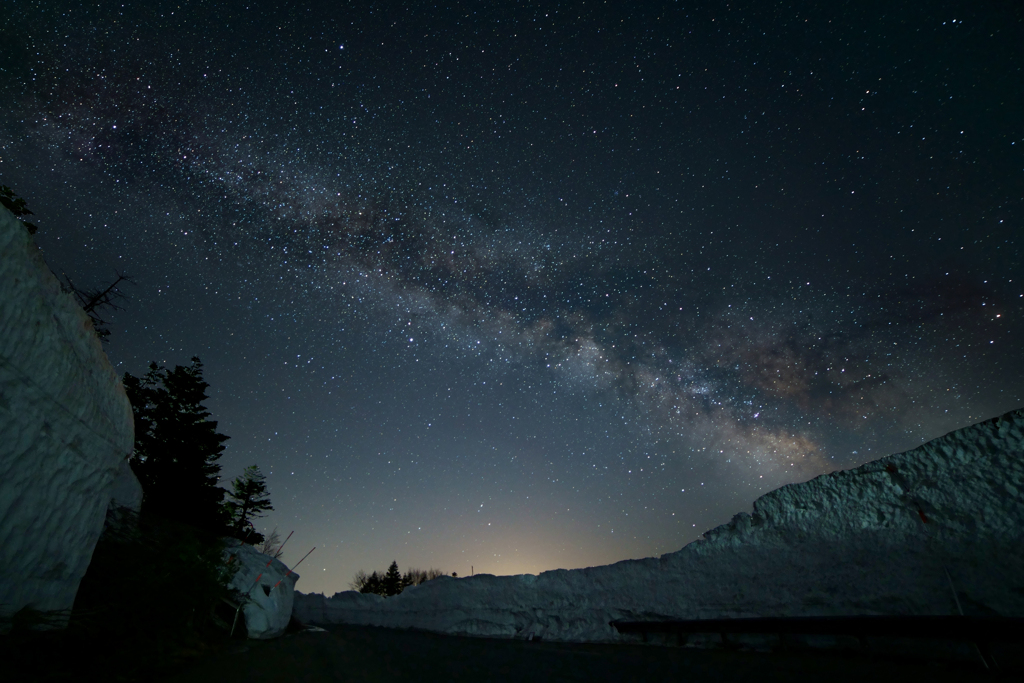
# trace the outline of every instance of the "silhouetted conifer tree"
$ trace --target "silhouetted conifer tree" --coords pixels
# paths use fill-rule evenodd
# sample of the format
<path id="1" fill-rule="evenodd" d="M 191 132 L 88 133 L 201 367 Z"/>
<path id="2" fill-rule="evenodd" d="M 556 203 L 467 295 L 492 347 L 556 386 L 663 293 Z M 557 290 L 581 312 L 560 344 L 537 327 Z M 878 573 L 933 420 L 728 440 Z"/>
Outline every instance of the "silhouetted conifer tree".
<path id="1" fill-rule="evenodd" d="M 393 560 L 382 580 L 383 596 L 388 597 L 400 594 L 404 587 L 403 578 L 396 561 Z"/>
<path id="2" fill-rule="evenodd" d="M 352 589 L 364 593 L 374 593 L 386 597 L 399 594 L 407 587 L 419 584 L 446 575 L 443 571 L 435 568 L 425 571 L 411 567 L 404 576 L 399 573 L 397 562 L 393 562 L 386 572 L 374 572 L 368 576 L 363 570 L 358 571 L 350 585 Z"/>
<path id="3" fill-rule="evenodd" d="M 216 431 L 217 422 L 209 419 L 210 415 L 203 403 L 209 385 L 202 379 L 202 362 L 194 356 L 190 367 L 176 366 L 172 371 L 151 362 L 149 372 L 141 378 L 125 373 L 123 382 L 134 412 L 136 433 L 135 447 L 129 463 L 144 488 L 142 514 L 174 519 L 213 533 L 222 534 L 228 532 L 227 517 L 223 504 L 225 490 L 217 486 L 220 467 L 217 463 L 224 449 L 223 442 L 230 438 Z"/>
<path id="4" fill-rule="evenodd" d="M 263 513 L 274 509 L 269 499 L 264 476 L 256 465 L 252 465 L 233 481 L 232 491 L 228 493 L 228 501 L 226 505 L 230 519 L 230 524 L 236 538 L 254 545 L 261 543 L 264 539 L 263 535 L 255 531 L 252 524 L 254 519 L 264 516 Z"/>
<path id="5" fill-rule="evenodd" d="M 363 575 L 362 577 L 357 576 L 357 581 L 362 580 L 362 585 L 357 589 L 362 593 L 369 593 L 383 595 L 383 591 L 381 578 L 375 570 L 368 576 Z"/>

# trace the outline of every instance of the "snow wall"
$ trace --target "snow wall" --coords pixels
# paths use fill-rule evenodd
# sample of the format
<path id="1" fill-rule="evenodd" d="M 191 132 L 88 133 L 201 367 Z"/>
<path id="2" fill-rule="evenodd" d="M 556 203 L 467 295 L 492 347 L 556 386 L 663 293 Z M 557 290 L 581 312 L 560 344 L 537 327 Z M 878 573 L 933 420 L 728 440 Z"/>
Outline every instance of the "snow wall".
<path id="1" fill-rule="evenodd" d="M 444 577 L 405 590 L 401 595 L 387 599 L 348 591 L 331 596 L 296 593 L 294 615 L 302 622 L 318 624 L 342 623 L 415 628 L 453 634 L 574 641 L 612 641 L 623 639 L 608 623 L 613 620 L 687 619 L 786 616 L 957 614 L 951 580 L 965 614 L 1024 617 L 1024 413 L 1023 409 L 945 435 L 908 452 L 891 455 L 850 470 L 835 472 L 769 492 L 754 502 L 752 514 L 742 513 L 678 551 L 660 556 L 583 569 L 547 571 L 539 575 Z"/>
<path id="2" fill-rule="evenodd" d="M 300 575 L 290 571 L 284 563 L 234 539 L 225 539 L 228 545 L 224 555 L 232 562 L 237 563 L 238 569 L 228 586 L 246 596 L 243 603 L 245 622 L 248 637 L 254 639 L 270 639 L 284 634 L 291 619 L 293 609 L 294 587 Z"/>
<path id="3" fill-rule="evenodd" d="M 64 610 L 72 608 L 79 584 L 88 566 L 111 502 L 136 508 L 141 500 L 141 488 L 125 462 L 134 444 L 134 426 L 131 408 L 120 380 L 110 364 L 88 318 L 70 294 L 64 293 L 23 224 L 0 206 L 0 633 L 10 625 L 9 617 L 27 605 L 38 610 Z"/>

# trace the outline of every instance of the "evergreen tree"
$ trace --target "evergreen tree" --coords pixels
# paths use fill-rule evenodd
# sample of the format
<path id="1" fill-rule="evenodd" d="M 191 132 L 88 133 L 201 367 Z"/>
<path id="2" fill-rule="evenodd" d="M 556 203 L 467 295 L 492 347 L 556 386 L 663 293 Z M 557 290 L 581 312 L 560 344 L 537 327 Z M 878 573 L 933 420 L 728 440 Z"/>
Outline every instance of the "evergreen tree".
<path id="1" fill-rule="evenodd" d="M 172 371 L 151 362 L 149 372 L 141 378 L 125 373 L 124 385 L 133 409 L 136 429 L 135 447 L 130 463 L 144 490 L 142 514 L 174 519 L 213 533 L 223 534 L 227 530 L 227 518 L 223 503 L 225 491 L 217 486 L 220 467 L 217 463 L 224 449 L 223 443 L 228 437 L 216 431 L 217 422 L 209 419 L 210 414 L 202 403 L 208 398 L 206 391 L 209 385 L 202 379 L 202 362 L 194 356 L 190 367 L 176 366 Z"/>
<path id="2" fill-rule="evenodd" d="M 400 594 L 405 586 L 403 584 L 403 578 L 396 561 L 393 561 L 389 567 L 381 582 L 384 596 L 388 597 Z"/>
<path id="3" fill-rule="evenodd" d="M 264 539 L 263 535 L 252 529 L 252 520 L 264 516 L 263 513 L 274 509 L 269 499 L 264 476 L 255 464 L 245 469 L 244 473 L 235 479 L 226 504 L 232 529 L 236 538 L 253 545 L 261 543 Z"/>
<path id="4" fill-rule="evenodd" d="M 397 563 L 393 561 L 387 572 L 374 572 L 368 576 L 363 570 L 358 571 L 350 585 L 352 589 L 364 593 L 374 593 L 386 597 L 399 594 L 407 587 L 420 584 L 445 575 L 443 571 L 433 568 L 427 571 L 411 568 L 403 576 L 399 571 Z"/>
<path id="5" fill-rule="evenodd" d="M 375 570 L 368 576 L 357 576 L 357 581 L 362 580 L 362 584 L 358 590 L 362 593 L 369 593 L 383 595 L 382 581 L 381 578 Z"/>

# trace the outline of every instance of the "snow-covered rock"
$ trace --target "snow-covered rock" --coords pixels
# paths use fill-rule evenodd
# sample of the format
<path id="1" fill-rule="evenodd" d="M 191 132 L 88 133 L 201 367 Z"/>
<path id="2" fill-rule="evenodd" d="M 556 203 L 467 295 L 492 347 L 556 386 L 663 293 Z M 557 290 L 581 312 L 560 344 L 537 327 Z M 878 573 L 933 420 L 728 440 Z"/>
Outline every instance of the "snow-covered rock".
<path id="1" fill-rule="evenodd" d="M 109 363 L 89 319 L 70 294 L 65 294 L 21 222 L 0 206 L 0 624 L 9 623 L 6 618 L 27 606 L 40 610 L 65 610 L 71 607 L 103 526 L 116 479 L 133 447 L 134 427 L 131 408 L 118 376 Z"/>
<path id="2" fill-rule="evenodd" d="M 110 509 L 125 508 L 138 513 L 141 509 L 143 494 L 142 486 L 132 470 L 127 460 L 123 460 L 119 467 L 111 491 L 111 497 L 109 505 Z"/>
<path id="3" fill-rule="evenodd" d="M 282 635 L 289 624 L 293 610 L 294 586 L 299 577 L 280 561 L 263 554 L 251 546 L 230 538 L 225 554 L 239 564 L 239 568 L 228 585 L 245 596 L 243 610 L 248 637 L 255 639 L 268 639 Z"/>
<path id="4" fill-rule="evenodd" d="M 583 569 L 548 571 L 539 575 L 444 577 L 405 590 L 401 595 L 381 601 L 345 591 L 330 598 L 317 594 L 296 596 L 295 617 L 318 624 L 343 623 L 419 628 L 447 633 L 573 641 L 608 641 L 620 639 L 610 620 L 723 618 L 769 616 L 957 614 L 951 580 L 965 614 L 1024 616 L 1024 410 L 1019 410 L 948 434 L 912 450 L 769 492 L 755 502 L 752 514 L 742 513 L 679 551 L 652 558 Z"/>

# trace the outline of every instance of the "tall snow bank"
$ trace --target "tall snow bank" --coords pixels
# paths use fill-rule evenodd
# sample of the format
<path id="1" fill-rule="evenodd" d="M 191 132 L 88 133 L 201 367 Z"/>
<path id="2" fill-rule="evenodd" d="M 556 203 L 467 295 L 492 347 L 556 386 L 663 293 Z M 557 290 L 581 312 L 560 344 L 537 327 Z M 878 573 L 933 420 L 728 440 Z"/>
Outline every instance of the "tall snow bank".
<path id="1" fill-rule="evenodd" d="M 89 319 L 52 274 L 22 223 L 0 206 L 0 624 L 26 605 L 39 610 L 71 609 L 81 579 L 88 566 L 117 482 L 122 504 L 134 505 L 138 483 L 123 464 L 134 444 L 133 413 L 121 383 L 105 355 Z"/>
<path id="2" fill-rule="evenodd" d="M 577 570 L 558 570 L 532 575 L 436 579 L 405 590 L 401 595 L 381 601 L 347 591 L 328 598 L 318 594 L 296 596 L 295 615 L 301 621 L 419 628 L 446 633 L 575 641 L 610 641 L 620 638 L 608 622 L 619 619 L 683 619 L 780 616 L 956 614 L 952 583 L 965 613 L 1024 617 L 1024 409 L 946 435 L 912 450 L 773 491 L 756 500 L 752 514 L 742 513 L 679 551 L 651 558 Z"/>
<path id="3" fill-rule="evenodd" d="M 295 592 L 293 587 L 300 577 L 280 561 L 234 539 L 229 539 L 225 554 L 229 561 L 237 565 L 238 569 L 227 586 L 244 594 L 243 609 L 248 637 L 254 639 L 270 639 L 284 634 L 291 619 Z"/>

